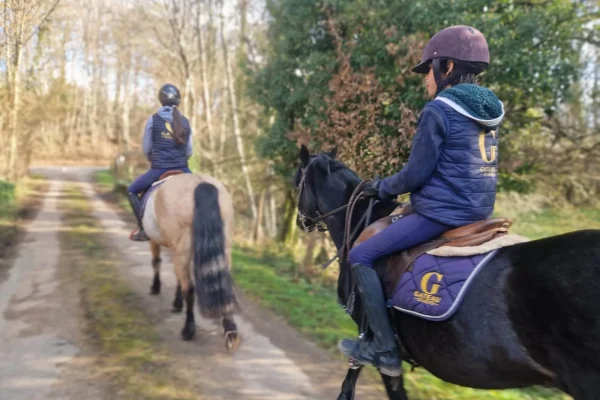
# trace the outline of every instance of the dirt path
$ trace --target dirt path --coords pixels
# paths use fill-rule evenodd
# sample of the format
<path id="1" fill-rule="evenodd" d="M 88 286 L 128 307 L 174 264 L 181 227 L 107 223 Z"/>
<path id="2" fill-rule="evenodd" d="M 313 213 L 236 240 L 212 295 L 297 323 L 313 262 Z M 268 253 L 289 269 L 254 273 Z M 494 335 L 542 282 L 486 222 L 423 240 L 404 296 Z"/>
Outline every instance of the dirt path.
<path id="1" fill-rule="evenodd" d="M 45 168 L 38 171 L 54 179 L 42 209 L 30 226 L 19 256 L 6 280 L 0 284 L 0 400 L 49 399 L 71 399 L 88 398 L 111 399 L 109 393 L 87 376 L 86 362 L 95 357 L 87 352 L 82 334 L 76 287 L 60 276 L 60 253 L 57 232 L 61 225 L 57 204 L 65 188 L 65 181 L 75 181 L 87 196 L 95 216 L 101 223 L 115 252 L 123 261 L 119 271 L 121 277 L 141 299 L 143 307 L 152 320 L 164 346 L 176 361 L 175 368 L 185 381 L 192 382 L 202 399 L 219 400 L 243 399 L 254 400 L 297 400 L 335 399 L 345 372 L 343 363 L 333 360 L 321 349 L 310 343 L 279 319 L 243 299 L 244 313 L 236 319 L 244 342 L 233 356 L 224 349 L 220 326 L 197 316 L 198 331 L 194 342 L 185 342 L 178 338 L 184 316 L 170 313 L 170 306 L 175 289 L 175 281 L 169 257 L 164 257 L 162 278 L 163 290 L 162 296 L 149 296 L 152 274 L 148 244 L 129 242 L 128 237 L 131 227 L 121 220 L 111 205 L 102 201 L 90 183 L 93 168 L 63 168 Z M 380 390 L 367 387 L 359 390 L 358 400 L 385 398 Z"/>
<path id="2" fill-rule="evenodd" d="M 60 252 L 58 234 L 61 224 L 61 215 L 57 207 L 63 184 L 57 180 L 51 182 L 44 202 L 36 218 L 25 227 L 26 235 L 13 266 L 8 271 L 8 277 L 0 283 L 0 400 L 65 399 L 86 397 L 92 399 L 102 399 L 97 386 L 85 383 L 85 372 L 88 359 L 83 343 L 78 312 L 77 297 L 72 297 L 67 303 L 64 295 L 72 289 L 60 275 L 59 264 Z"/>
<path id="3" fill-rule="evenodd" d="M 92 203 L 97 215 L 112 238 L 115 249 L 124 254 L 123 276 L 136 291 L 143 295 L 149 311 L 157 318 L 157 328 L 170 349 L 178 355 L 204 394 L 211 399 L 252 399 L 297 400 L 335 399 L 339 393 L 339 387 L 345 374 L 344 365 L 332 360 L 323 350 L 305 340 L 295 331 L 282 322 L 243 299 L 244 313 L 237 320 L 244 342 L 233 356 L 225 351 L 221 335 L 221 327 L 197 316 L 198 334 L 194 342 L 188 343 L 179 340 L 179 332 L 183 323 L 183 316 L 170 314 L 170 306 L 175 289 L 175 280 L 170 261 L 165 259 L 162 272 L 163 292 L 160 297 L 148 296 L 152 275 L 148 245 L 127 240 L 132 227 L 121 220 L 116 212 L 99 198 L 89 183 L 81 182 Z M 357 399 L 382 399 L 381 392 L 368 388 L 362 388 Z M 85 171 L 81 171 L 83 181 L 87 180 Z"/>

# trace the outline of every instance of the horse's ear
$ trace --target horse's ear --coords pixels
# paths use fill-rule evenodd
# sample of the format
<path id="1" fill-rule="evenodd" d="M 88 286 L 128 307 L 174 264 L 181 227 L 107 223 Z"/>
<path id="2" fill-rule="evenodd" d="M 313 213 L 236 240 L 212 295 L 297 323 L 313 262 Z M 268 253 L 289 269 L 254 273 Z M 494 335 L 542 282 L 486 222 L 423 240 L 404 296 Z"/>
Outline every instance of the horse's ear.
<path id="1" fill-rule="evenodd" d="M 328 152 L 328 155 L 333 159 L 335 159 L 337 154 L 338 148 L 339 147 L 335 146 Z"/>
<path id="2" fill-rule="evenodd" d="M 304 167 L 308 166 L 310 159 L 310 154 L 308 148 L 304 145 L 302 145 L 300 151 L 299 155 L 303 166 Z"/>

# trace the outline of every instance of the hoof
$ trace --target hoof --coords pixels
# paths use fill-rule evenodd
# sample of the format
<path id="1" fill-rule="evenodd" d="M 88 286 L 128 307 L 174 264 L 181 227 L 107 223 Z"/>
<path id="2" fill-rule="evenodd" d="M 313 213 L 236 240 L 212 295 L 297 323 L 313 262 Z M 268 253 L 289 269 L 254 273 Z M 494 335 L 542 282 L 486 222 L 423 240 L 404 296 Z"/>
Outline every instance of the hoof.
<path id="1" fill-rule="evenodd" d="M 159 295 L 161 291 L 160 286 L 161 285 L 154 285 L 151 287 L 150 294 L 153 295 Z"/>
<path id="2" fill-rule="evenodd" d="M 186 341 L 192 340 L 195 335 L 195 328 L 193 325 L 190 329 L 190 327 L 186 327 L 182 329 L 181 334 L 182 339 Z"/>
<path id="3" fill-rule="evenodd" d="M 239 346 L 240 344 L 240 337 L 237 331 L 229 331 L 224 334 L 225 344 L 225 346 L 229 352 L 235 352 Z"/>

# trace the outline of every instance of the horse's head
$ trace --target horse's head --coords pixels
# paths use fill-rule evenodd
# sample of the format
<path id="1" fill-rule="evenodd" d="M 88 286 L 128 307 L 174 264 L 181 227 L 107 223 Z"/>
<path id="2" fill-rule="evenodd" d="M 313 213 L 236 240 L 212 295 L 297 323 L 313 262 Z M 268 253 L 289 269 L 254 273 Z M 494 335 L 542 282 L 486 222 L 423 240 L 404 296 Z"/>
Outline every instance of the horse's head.
<path id="1" fill-rule="evenodd" d="M 341 162 L 335 159 L 336 150 L 312 155 L 303 144 L 300 151 L 300 165 L 297 171 L 295 184 L 298 189 L 298 210 L 297 223 L 299 227 L 305 231 L 310 232 L 317 228 L 321 231 L 327 230 L 327 219 L 334 216 L 328 214 L 347 204 L 352 191 L 361 180 L 347 167 Z"/>

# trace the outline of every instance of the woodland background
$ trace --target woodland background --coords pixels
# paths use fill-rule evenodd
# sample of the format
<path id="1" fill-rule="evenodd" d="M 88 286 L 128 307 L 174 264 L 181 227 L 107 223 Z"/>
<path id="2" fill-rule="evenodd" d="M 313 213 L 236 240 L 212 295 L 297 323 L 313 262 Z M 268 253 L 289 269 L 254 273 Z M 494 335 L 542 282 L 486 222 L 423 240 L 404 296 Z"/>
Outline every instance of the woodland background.
<path id="1" fill-rule="evenodd" d="M 295 226 L 295 191 L 293 177 L 300 142 L 317 151 L 337 145 L 341 159 L 365 178 L 393 173 L 407 160 L 418 114 L 426 102 L 421 76 L 410 73 L 429 37 L 441 28 L 455 24 L 471 24 L 486 34 L 492 54 L 491 70 L 483 75 L 480 82 L 494 90 L 505 104 L 507 117 L 501 129 L 500 174 L 501 199 L 526 207 L 570 206 L 593 207 L 600 191 L 600 3 L 593 0 L 456 0 L 445 2 L 426 0 L 2 0 L 0 6 L 0 176 L 9 186 L 24 176 L 30 163 L 110 163 L 120 182 L 125 183 L 148 166 L 139 149 L 144 121 L 157 109 L 156 91 L 166 81 L 180 86 L 184 96 L 181 109 L 193 126 L 196 153 L 191 163 L 194 170 L 216 175 L 233 193 L 239 217 L 239 240 L 291 253 L 302 265 L 298 273 L 308 279 L 319 273 L 314 269 L 332 250 L 325 236 L 299 234 Z"/>
<path id="2" fill-rule="evenodd" d="M 101 190 L 121 189 L 148 166 L 140 147 L 145 120 L 158 109 L 157 90 L 166 81 L 178 85 L 184 97 L 180 108 L 192 123 L 195 154 L 191 162 L 192 170 L 211 174 L 223 181 L 233 195 L 236 209 L 236 245 L 232 253 L 235 284 L 263 306 L 283 316 L 290 325 L 336 355 L 337 340 L 357 334 L 355 325 L 335 302 L 336 263 L 324 273 L 320 267 L 335 251 L 326 234 L 299 232 L 296 226 L 296 193 L 294 178 L 300 143 L 314 151 L 327 150 L 337 144 L 339 157 L 365 179 L 398 171 L 408 156 L 418 114 L 426 102 L 422 77 L 410 73 L 428 39 L 438 30 L 454 24 L 471 24 L 487 35 L 492 57 L 490 70 L 481 76 L 481 83 L 494 90 L 505 104 L 506 118 L 500 130 L 499 192 L 495 213 L 514 218 L 514 232 L 536 239 L 578 229 L 600 227 L 600 4 L 595 0 L 19 0 L 0 0 L 0 226 L 15 219 L 15 198 L 25 185 L 28 167 L 33 164 L 90 164 L 111 166 L 96 176 Z M 421 369 L 405 376 L 411 398 L 422 400 L 448 399 L 561 400 L 566 397 L 542 388 L 507 391 L 479 391 L 446 384 Z"/>

